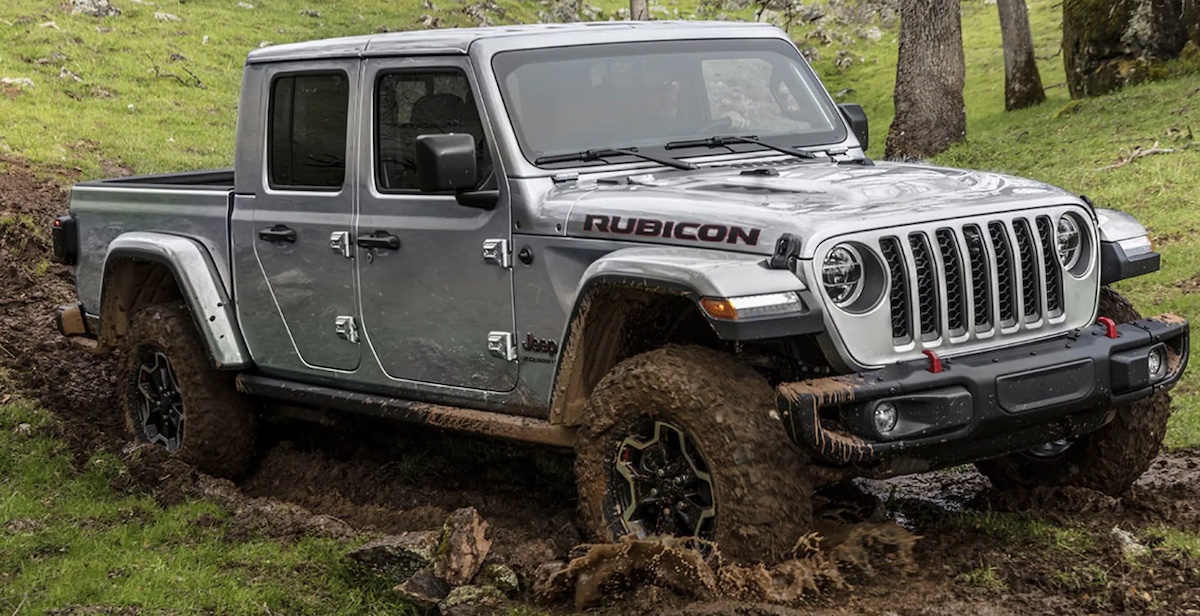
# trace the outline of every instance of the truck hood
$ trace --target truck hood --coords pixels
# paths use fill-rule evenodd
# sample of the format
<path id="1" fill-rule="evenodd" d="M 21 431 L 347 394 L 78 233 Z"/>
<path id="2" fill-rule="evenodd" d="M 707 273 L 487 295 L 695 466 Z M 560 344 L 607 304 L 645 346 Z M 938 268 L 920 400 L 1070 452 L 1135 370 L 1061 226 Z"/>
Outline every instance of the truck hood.
<path id="1" fill-rule="evenodd" d="M 625 240 L 770 254 L 777 239 L 786 232 L 797 236 L 802 240 L 802 258 L 812 258 L 816 246 L 828 239 L 852 232 L 1055 205 L 1082 204 L 1080 198 L 1062 189 L 1031 180 L 992 173 L 910 164 L 888 163 L 866 165 L 812 161 L 778 167 L 734 168 L 635 176 L 618 181 L 582 183 L 554 190 L 547 199 L 568 206 L 566 233 L 571 236 Z"/>

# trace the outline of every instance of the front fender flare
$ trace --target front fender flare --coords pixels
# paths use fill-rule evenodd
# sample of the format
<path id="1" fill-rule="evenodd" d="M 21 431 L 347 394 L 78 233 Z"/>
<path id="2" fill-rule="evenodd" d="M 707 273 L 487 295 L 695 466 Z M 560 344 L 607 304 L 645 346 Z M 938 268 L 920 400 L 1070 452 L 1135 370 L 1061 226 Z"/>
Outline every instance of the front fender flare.
<path id="1" fill-rule="evenodd" d="M 823 314 L 816 301 L 803 282 L 791 270 L 769 269 L 765 256 L 688 248 L 642 247 L 619 250 L 608 254 L 592 263 L 581 278 L 576 296 L 577 301 L 585 298 L 592 289 L 603 284 L 630 284 L 661 288 L 668 291 L 687 295 L 697 302 L 703 298 L 728 298 L 777 293 L 796 292 L 804 304 L 804 313 L 736 321 L 720 320 L 704 314 L 719 336 L 726 340 L 753 340 L 824 332 Z"/>
<path id="2" fill-rule="evenodd" d="M 238 327 L 235 308 L 226 291 L 214 262 L 204 247 L 190 238 L 161 233 L 141 232 L 129 232 L 119 236 L 110 243 L 105 256 L 103 281 L 101 291 L 101 306 L 109 307 L 110 274 L 115 265 L 125 260 L 138 260 L 159 263 L 170 270 L 191 312 L 216 368 L 224 370 L 242 369 L 252 365 L 252 360 Z"/>

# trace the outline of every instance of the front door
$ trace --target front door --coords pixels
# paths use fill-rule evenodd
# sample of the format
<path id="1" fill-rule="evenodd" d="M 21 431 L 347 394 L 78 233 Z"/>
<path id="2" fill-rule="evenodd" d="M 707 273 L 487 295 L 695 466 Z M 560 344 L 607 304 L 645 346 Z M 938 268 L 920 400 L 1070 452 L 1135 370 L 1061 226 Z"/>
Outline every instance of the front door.
<path id="1" fill-rule="evenodd" d="M 356 224 L 358 280 L 364 334 L 384 372 L 393 379 L 494 391 L 509 391 L 516 385 L 517 364 L 500 353 L 489 351 L 489 339 L 512 334 L 514 325 L 512 275 L 506 264 L 484 260 L 484 244 L 509 241 L 510 213 L 505 201 L 490 211 L 459 205 L 453 195 L 423 195 L 417 190 L 414 158 L 415 140 L 419 135 L 441 133 L 470 133 L 477 139 L 481 186 L 497 182 L 492 175 L 493 154 L 487 142 L 466 58 L 392 59 L 367 59 L 363 84 L 373 88 L 363 99 L 363 118 L 373 118 L 369 140 L 360 146 L 363 168 L 359 174 L 359 213 Z"/>
<path id="2" fill-rule="evenodd" d="M 349 238 L 353 217 L 353 165 L 348 162 L 356 144 L 357 60 L 310 61 L 270 68 L 267 80 L 269 97 L 265 145 L 265 176 L 253 200 L 253 246 L 262 281 L 286 327 L 288 340 L 249 341 L 263 367 L 282 367 L 294 363 L 295 353 L 306 366 L 349 371 L 359 366 L 360 348 L 352 333 L 356 312 L 352 253 L 331 249 L 331 235 L 341 232 Z"/>

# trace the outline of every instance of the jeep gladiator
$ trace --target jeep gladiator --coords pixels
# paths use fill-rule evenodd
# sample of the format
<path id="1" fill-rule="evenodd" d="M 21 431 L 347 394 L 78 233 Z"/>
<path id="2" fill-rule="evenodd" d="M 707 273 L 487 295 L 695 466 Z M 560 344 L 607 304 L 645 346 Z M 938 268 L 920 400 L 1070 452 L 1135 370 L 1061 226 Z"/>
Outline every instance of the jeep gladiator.
<path id="1" fill-rule="evenodd" d="M 73 188 L 69 214 L 53 223 L 57 257 L 75 266 L 79 302 L 57 311 L 61 333 L 96 353 L 121 353 L 121 410 L 135 438 L 161 446 L 215 475 L 237 476 L 253 461 L 256 416 L 263 411 L 357 412 L 462 432 L 575 449 L 581 525 L 597 539 L 664 534 L 713 538 L 734 558 L 780 558 L 811 525 L 813 489 L 858 476 L 883 477 L 973 462 L 998 486 L 1081 485 L 1119 495 L 1145 470 L 1161 445 L 1170 408 L 1166 391 L 1180 379 L 1189 354 L 1188 323 L 1171 314 L 1145 319 L 1107 285 L 1159 269 L 1159 257 L 1138 221 L 1059 188 L 1005 175 L 867 159 L 867 119 L 858 105 L 836 105 L 784 31 L 762 24 L 627 22 L 390 33 L 268 47 L 250 52 L 244 70 L 234 169 L 86 181 Z"/>

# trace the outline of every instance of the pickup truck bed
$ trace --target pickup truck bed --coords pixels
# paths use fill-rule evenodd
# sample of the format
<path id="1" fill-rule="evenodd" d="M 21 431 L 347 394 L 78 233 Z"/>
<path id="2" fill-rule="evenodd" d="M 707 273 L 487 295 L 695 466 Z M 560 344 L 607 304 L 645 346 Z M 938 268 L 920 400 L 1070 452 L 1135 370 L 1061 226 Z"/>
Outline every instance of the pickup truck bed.
<path id="1" fill-rule="evenodd" d="M 230 169 L 149 175 L 86 182 L 75 185 L 72 194 L 72 213 L 75 217 L 80 249 L 77 276 L 78 296 L 89 314 L 99 314 L 106 248 L 120 235 L 133 231 L 164 233 L 189 238 L 203 245 L 211 256 L 228 294 L 232 292 L 229 259 L 229 224 L 234 186 L 234 171 Z"/>
<path id="2" fill-rule="evenodd" d="M 160 187 L 179 189 L 210 190 L 232 190 L 234 186 L 234 169 L 223 169 L 137 176 L 99 180 L 80 183 L 76 187 L 114 187 L 140 189 L 150 189 Z"/>

